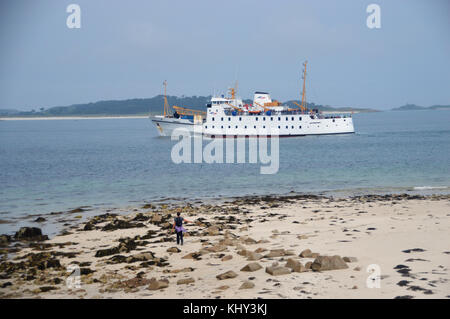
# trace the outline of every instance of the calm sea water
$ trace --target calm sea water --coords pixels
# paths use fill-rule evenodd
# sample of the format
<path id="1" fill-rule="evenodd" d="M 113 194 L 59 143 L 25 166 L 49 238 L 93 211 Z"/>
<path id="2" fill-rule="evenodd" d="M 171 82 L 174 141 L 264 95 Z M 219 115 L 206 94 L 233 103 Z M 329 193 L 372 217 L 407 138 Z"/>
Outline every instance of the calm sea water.
<path id="1" fill-rule="evenodd" d="M 403 192 L 408 191 L 440 193 L 448 193 L 450 184 L 450 111 L 413 111 L 354 114 L 355 135 L 316 136 L 280 139 L 280 168 L 276 175 L 260 175 L 260 164 L 173 164 L 170 154 L 174 142 L 167 138 L 158 138 L 156 130 L 148 119 L 60 120 L 38 121 L 0 121 L 0 219 L 5 220 L 18 218 L 25 215 L 65 210 L 84 205 L 99 207 L 125 206 L 165 198 L 200 198 L 275 193 L 304 192 L 342 194 Z M 0 224 L 0 231 L 10 230 L 8 224 Z"/>

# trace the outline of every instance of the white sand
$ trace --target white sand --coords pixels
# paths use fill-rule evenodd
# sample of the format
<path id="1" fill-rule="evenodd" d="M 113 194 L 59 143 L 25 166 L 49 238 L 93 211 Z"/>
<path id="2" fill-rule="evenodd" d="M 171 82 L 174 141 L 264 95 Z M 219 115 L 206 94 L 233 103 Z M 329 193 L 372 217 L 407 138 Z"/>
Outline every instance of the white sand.
<path id="1" fill-rule="evenodd" d="M 224 235 L 212 236 L 186 237 L 181 253 L 166 253 L 167 248 L 177 246 L 172 242 L 151 244 L 124 255 L 132 255 L 140 252 L 153 251 L 157 257 L 167 257 L 170 265 L 166 267 L 139 268 L 139 263 L 108 265 L 101 262 L 111 257 L 95 258 L 95 252 L 99 249 L 117 246 L 119 237 L 143 235 L 150 229 L 159 229 L 154 225 L 148 224 L 148 228 L 136 228 L 107 232 L 98 230 L 77 232 L 71 235 L 56 237 L 48 242 L 57 243 L 70 241 L 77 242 L 77 246 L 68 246 L 60 251 L 83 251 L 74 259 L 63 258 L 61 262 L 64 267 L 74 260 L 93 262 L 89 268 L 97 270 L 94 274 L 82 279 L 85 283 L 117 269 L 116 279 L 110 277 L 106 285 L 98 283 L 82 284 L 81 289 L 68 289 L 63 282 L 58 290 L 38 294 L 42 298 L 214 298 L 218 296 L 225 298 L 389 298 L 408 295 L 417 298 L 447 298 L 450 294 L 450 203 L 448 199 L 434 200 L 429 199 L 423 200 L 381 201 L 364 203 L 347 200 L 331 202 L 327 199 L 316 200 L 300 200 L 274 208 L 262 209 L 257 205 L 245 207 L 251 212 L 244 217 L 236 215 L 242 220 L 248 218 L 254 219 L 245 231 L 238 230 L 246 225 L 237 225 L 238 229 L 229 231 L 242 238 L 248 236 L 256 240 L 268 240 L 268 243 L 245 245 L 246 249 L 253 251 L 261 247 L 268 249 L 292 249 L 295 253 L 294 257 L 303 263 L 314 260 L 297 257 L 301 251 L 308 248 L 323 255 L 355 256 L 359 261 L 348 264 L 348 269 L 317 272 L 292 273 L 287 275 L 271 276 L 265 272 L 265 267 L 278 260 L 284 266 L 283 260 L 291 257 L 263 258 L 257 262 L 264 267 L 256 272 L 243 272 L 239 270 L 248 263 L 245 257 L 238 255 L 236 246 L 228 246 L 226 251 L 220 253 L 234 256 L 231 260 L 222 262 L 216 253 L 201 255 L 202 260 L 182 259 L 186 254 L 199 251 L 203 247 L 210 246 L 223 239 Z M 152 291 L 142 286 L 130 292 L 123 289 L 109 289 L 110 284 L 115 281 L 134 278 L 141 270 L 146 278 L 168 278 L 170 287 L 160 290 Z M 5 294 L 18 293 L 8 297 L 32 297 L 37 295 L 30 292 L 38 285 L 23 282 L 1 290 Z M 381 288 L 369 288 L 366 284 L 368 276 L 367 267 L 374 264 L 381 268 Z M 217 275 L 231 269 L 239 275 L 234 279 L 218 280 Z M 404 277 L 393 268 L 399 265 L 410 266 L 412 276 Z M 253 277 L 254 288 L 242 290 L 238 289 L 248 277 Z M 165 269 L 180 269 L 193 266 L 194 272 L 164 273 Z M 177 279 L 194 277 L 195 283 L 187 285 L 176 285 Z M 200 217 L 212 220 L 213 215 L 194 213 L 187 219 L 194 220 Z M 405 253 L 401 251 L 420 247 L 425 251 Z M 410 282 L 403 287 L 396 284 L 404 279 Z M 197 226 L 188 226 L 189 230 L 204 229 Z M 411 286 L 417 286 L 425 290 L 411 290 Z M 298 239 L 297 235 L 307 235 L 307 239 Z M 131 265 L 136 266 L 136 270 L 125 269 Z M 209 241 L 204 245 L 199 241 L 205 239 Z M 229 286 L 226 290 L 217 289 L 222 286 Z M 277 215 L 268 218 L 268 213 Z M 24 249 L 20 254 L 30 252 Z M 420 260 L 406 261 L 411 258 Z M 425 294 L 428 289 L 432 294 Z"/>

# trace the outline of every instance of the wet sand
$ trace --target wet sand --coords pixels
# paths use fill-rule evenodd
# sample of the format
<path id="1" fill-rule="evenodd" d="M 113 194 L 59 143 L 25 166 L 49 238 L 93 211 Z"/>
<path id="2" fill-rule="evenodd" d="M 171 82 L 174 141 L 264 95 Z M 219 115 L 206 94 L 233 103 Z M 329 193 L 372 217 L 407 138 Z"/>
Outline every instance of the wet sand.
<path id="1" fill-rule="evenodd" d="M 309 195 L 243 197 L 216 204 L 153 205 L 149 204 L 132 209 L 125 215 L 101 214 L 51 239 L 32 243 L 30 247 L 22 241 L 12 241 L 0 248 L 4 254 L 0 268 L 0 298 L 450 298 L 450 195 L 421 196 L 405 195 L 371 195 L 349 198 L 331 198 Z M 195 222 L 184 226 L 188 229 L 183 246 L 177 246 L 171 230 L 174 216 L 179 210 L 186 219 Z M 80 287 L 70 286 L 78 278 L 69 271 L 80 269 Z M 331 267 L 340 269 L 326 270 L 325 263 L 332 259 Z M 368 273 L 368 269 L 378 269 L 379 273 Z"/>

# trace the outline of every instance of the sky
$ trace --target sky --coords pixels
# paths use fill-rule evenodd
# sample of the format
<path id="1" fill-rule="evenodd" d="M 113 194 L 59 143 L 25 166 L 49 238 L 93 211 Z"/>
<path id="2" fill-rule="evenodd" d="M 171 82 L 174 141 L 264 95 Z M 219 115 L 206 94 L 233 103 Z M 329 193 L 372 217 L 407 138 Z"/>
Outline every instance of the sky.
<path id="1" fill-rule="evenodd" d="M 163 81 L 168 80 L 168 95 L 207 95 L 224 93 L 238 81 L 238 95 L 251 99 L 254 91 L 269 91 L 273 99 L 283 101 L 300 98 L 302 62 L 308 61 L 306 92 L 308 101 L 331 106 L 388 109 L 409 103 L 425 106 L 450 103 L 450 2 L 446 0 L 349 1 L 327 0 L 233 1 L 198 0 L 186 1 L 133 0 L 129 1 L 109 0 L 1 0 L 0 5 L 0 108 L 27 110 L 107 100 L 152 97 L 163 92 Z M 81 28 L 68 29 L 66 7 L 73 3 L 81 7 Z M 367 6 L 373 3 L 380 5 L 381 28 L 367 28 Z"/>

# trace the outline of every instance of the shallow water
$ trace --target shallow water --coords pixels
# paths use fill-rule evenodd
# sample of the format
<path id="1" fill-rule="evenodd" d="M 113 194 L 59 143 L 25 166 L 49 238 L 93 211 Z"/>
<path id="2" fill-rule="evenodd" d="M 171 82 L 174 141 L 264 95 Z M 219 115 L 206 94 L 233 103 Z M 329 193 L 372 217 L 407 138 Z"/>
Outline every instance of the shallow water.
<path id="1" fill-rule="evenodd" d="M 0 121 L 0 220 L 13 220 L 27 215 L 60 211 L 84 205 L 102 208 L 131 206 L 163 198 L 184 198 L 188 199 L 274 193 L 280 194 L 292 191 L 346 195 L 352 194 L 400 192 L 435 193 L 448 193 L 450 184 L 449 164 L 450 160 L 450 111 L 413 111 L 409 112 L 387 112 L 354 114 L 355 134 L 288 138 L 280 139 L 280 165 L 278 173 L 273 175 L 260 175 L 260 164 L 173 164 L 170 155 L 172 147 L 176 142 L 157 136 L 157 131 L 148 119 L 109 119 L 30 121 Z M 17 224 L 0 224 L 0 232 L 11 232 L 11 228 L 17 229 Z"/>

